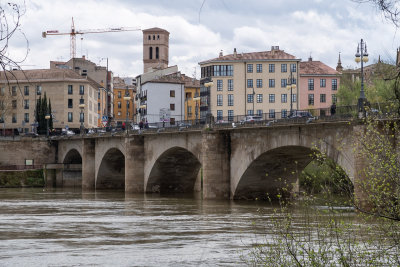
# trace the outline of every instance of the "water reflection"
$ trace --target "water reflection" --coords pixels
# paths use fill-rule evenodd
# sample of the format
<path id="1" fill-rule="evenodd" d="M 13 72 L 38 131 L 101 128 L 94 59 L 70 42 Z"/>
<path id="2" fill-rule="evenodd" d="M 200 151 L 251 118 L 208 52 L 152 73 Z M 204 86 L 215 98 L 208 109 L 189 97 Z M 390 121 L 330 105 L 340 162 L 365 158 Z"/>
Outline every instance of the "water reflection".
<path id="1" fill-rule="evenodd" d="M 266 223 L 272 214 L 272 207 L 267 204 L 251 202 L 207 201 L 192 197 L 148 195 L 127 195 L 122 191 L 109 191 L 83 192 L 79 190 L 0 189 L 0 252 L 0 266 L 74 266 L 79 265 L 112 266 L 235 266 L 243 264 L 240 259 L 240 252 L 254 242 L 255 236 L 254 222 Z M 265 236 L 265 229 L 257 230 Z"/>

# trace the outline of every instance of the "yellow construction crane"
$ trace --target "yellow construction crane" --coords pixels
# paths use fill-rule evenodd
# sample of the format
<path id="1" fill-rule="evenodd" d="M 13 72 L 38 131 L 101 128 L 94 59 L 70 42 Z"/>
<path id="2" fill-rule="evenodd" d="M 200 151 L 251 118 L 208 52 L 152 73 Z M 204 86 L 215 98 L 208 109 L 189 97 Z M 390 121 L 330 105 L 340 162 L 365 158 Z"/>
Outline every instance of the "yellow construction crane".
<path id="1" fill-rule="evenodd" d="M 50 30 L 43 32 L 42 33 L 42 37 L 45 38 L 49 35 L 70 35 L 70 54 L 71 58 L 75 58 L 76 56 L 76 35 L 79 34 L 84 35 L 82 34 L 97 33 L 115 32 L 130 31 L 138 31 L 142 29 L 138 28 L 124 27 L 111 28 L 101 29 L 96 29 L 82 30 L 76 31 L 75 29 L 73 16 L 72 19 L 71 32 L 60 32 L 57 30 Z"/>

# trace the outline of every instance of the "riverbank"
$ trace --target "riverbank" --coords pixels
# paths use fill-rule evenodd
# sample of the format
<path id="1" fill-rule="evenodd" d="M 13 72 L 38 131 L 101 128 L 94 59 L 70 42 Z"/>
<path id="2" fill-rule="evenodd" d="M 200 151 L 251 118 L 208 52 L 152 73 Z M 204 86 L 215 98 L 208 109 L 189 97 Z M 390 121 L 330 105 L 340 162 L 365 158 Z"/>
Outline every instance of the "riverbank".
<path id="1" fill-rule="evenodd" d="M 45 183 L 44 179 L 43 170 L 2 170 L 0 173 L 0 188 L 10 188 L 31 187 L 44 187 Z"/>

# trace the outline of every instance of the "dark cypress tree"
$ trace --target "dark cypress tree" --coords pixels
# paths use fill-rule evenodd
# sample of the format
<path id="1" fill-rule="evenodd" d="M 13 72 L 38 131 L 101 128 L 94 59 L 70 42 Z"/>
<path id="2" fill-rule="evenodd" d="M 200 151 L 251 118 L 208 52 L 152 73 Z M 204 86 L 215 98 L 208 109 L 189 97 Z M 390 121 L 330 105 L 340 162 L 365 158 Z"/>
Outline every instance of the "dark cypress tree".
<path id="1" fill-rule="evenodd" d="M 53 120 L 52 111 L 50 98 L 49 97 L 48 112 L 49 116 L 50 114 L 49 129 L 53 129 Z"/>

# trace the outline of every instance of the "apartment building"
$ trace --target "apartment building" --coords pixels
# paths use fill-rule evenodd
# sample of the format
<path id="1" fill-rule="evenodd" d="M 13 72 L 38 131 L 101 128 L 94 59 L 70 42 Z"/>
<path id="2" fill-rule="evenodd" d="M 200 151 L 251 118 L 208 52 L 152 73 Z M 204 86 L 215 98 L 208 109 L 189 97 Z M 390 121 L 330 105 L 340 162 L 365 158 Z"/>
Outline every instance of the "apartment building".
<path id="1" fill-rule="evenodd" d="M 189 77 L 183 74 L 182 75 L 182 79 L 185 83 L 185 120 L 190 120 L 194 122 L 195 121 L 199 119 L 200 119 L 200 81 L 194 78 Z"/>
<path id="2" fill-rule="evenodd" d="M 299 87 L 300 85 L 299 104 L 299 109 L 312 109 L 329 108 L 333 103 L 337 103 L 337 94 L 340 83 L 340 73 L 334 69 L 319 61 L 315 61 L 310 57 L 308 61 L 300 62 L 300 80 Z"/>
<path id="3" fill-rule="evenodd" d="M 287 89 L 288 80 L 296 85 L 299 78 L 298 72 L 300 59 L 283 51 L 277 46 L 272 46 L 271 50 L 267 51 L 247 53 L 237 53 L 235 48 L 234 53 L 224 56 L 221 51 L 219 57 L 198 63 L 201 67 L 200 96 L 201 94 L 200 114 L 201 120 L 205 120 L 209 115 L 220 120 L 227 116 L 230 121 L 237 115 L 263 114 L 269 118 L 275 118 L 276 113 L 280 113 L 284 117 L 287 115 L 292 103 L 293 109 L 298 109 L 298 104 L 297 99 L 299 87 L 291 91 Z M 213 82 L 211 87 L 206 87 L 209 81 Z"/>
<path id="4" fill-rule="evenodd" d="M 134 112 L 135 108 L 134 104 L 134 100 L 136 93 L 136 87 L 133 85 L 129 85 L 125 83 L 125 80 L 119 77 L 114 77 L 114 82 L 113 80 L 114 88 L 114 121 L 117 125 L 121 125 L 127 120 L 131 122 L 135 120 Z M 123 98 L 129 96 L 130 100 L 128 101 Z"/>
<path id="5" fill-rule="evenodd" d="M 39 69 L 37 70 L 32 70 L 5 72 L 0 73 L 0 98 L 3 102 L 1 106 L 8 107 L 4 110 L 0 119 L 4 126 L 2 130 L 6 132 L 10 132 L 14 129 L 18 129 L 22 132 L 28 132 L 35 131 L 35 114 L 36 102 L 46 93 L 47 99 L 51 101 L 52 107 L 53 127 L 57 129 L 67 128 L 75 130 L 79 130 L 82 120 L 85 128 L 97 127 L 97 114 L 98 92 L 101 86 L 89 78 L 84 77 L 69 69 Z M 85 107 L 81 110 L 78 106 L 83 103 Z"/>

